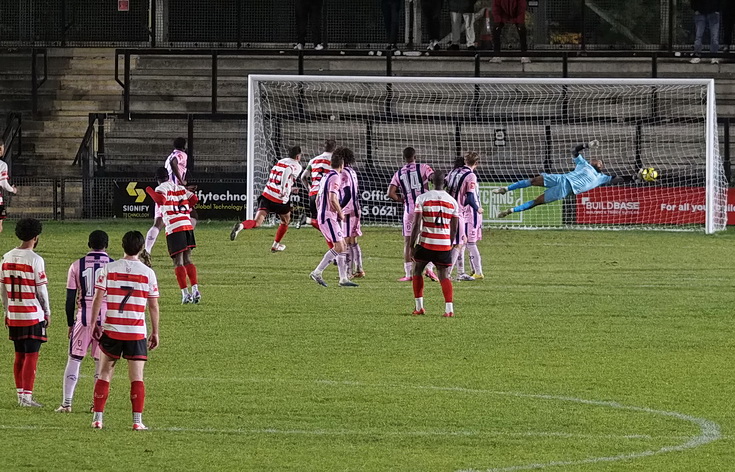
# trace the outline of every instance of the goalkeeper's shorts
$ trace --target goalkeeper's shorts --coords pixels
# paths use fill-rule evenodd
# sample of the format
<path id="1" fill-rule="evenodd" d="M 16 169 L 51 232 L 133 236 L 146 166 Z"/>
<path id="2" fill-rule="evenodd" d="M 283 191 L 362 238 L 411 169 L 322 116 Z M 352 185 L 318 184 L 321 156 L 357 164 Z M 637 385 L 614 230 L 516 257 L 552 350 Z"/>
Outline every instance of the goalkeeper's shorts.
<path id="1" fill-rule="evenodd" d="M 559 200 L 564 199 L 565 197 L 573 192 L 571 184 L 565 175 L 561 174 L 550 174 L 542 173 L 541 175 L 544 180 L 544 186 L 548 188 L 544 193 L 544 203 L 548 203 Z"/>

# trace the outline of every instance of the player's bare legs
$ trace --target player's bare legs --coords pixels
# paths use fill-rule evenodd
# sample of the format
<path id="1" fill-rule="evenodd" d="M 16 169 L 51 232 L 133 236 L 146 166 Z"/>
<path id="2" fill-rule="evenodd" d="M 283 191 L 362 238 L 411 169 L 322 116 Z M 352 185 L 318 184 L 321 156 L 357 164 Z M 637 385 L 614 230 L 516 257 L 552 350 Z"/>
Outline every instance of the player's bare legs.
<path id="1" fill-rule="evenodd" d="M 140 253 L 139 257 L 140 261 L 150 267 L 152 262 L 150 253 L 151 253 L 153 245 L 154 245 L 159 234 L 161 229 L 164 227 L 164 223 L 162 217 L 155 217 L 153 226 L 148 230 L 146 237 L 144 250 Z"/>
<path id="2" fill-rule="evenodd" d="M 92 427 L 96 429 L 102 429 L 103 425 L 103 416 L 105 405 L 109 395 L 110 382 L 114 374 L 114 371 L 117 360 L 109 356 L 103 352 L 101 352 L 99 377 L 95 383 L 94 390 L 93 418 Z"/>

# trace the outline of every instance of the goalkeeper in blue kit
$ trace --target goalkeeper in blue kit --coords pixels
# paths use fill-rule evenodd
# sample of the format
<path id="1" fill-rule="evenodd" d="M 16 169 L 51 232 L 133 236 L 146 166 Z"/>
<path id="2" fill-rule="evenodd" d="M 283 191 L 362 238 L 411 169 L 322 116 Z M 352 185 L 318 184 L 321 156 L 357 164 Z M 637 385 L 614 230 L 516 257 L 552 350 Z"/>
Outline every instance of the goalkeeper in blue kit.
<path id="1" fill-rule="evenodd" d="M 592 159 L 588 161 L 580 154 L 583 150 L 596 147 L 600 144 L 596 139 L 588 143 L 577 145 L 572 151 L 576 166 L 574 170 L 564 174 L 551 174 L 543 173 L 532 178 L 519 181 L 508 186 L 495 189 L 492 193 L 501 194 L 518 189 L 534 186 L 547 187 L 546 191 L 533 200 L 528 201 L 522 204 L 499 213 L 497 218 L 503 218 L 513 213 L 521 212 L 540 205 L 560 200 L 571 194 L 579 194 L 593 189 L 599 186 L 610 183 L 616 184 L 633 181 L 640 177 L 640 172 L 634 177 L 615 177 L 601 173 L 604 166 L 602 159 Z"/>

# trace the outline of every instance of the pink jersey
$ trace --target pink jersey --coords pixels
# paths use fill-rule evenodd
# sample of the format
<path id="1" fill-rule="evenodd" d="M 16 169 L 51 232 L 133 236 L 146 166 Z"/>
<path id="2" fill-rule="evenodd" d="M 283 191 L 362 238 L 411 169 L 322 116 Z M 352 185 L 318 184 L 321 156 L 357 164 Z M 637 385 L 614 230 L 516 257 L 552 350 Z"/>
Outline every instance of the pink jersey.
<path id="1" fill-rule="evenodd" d="M 302 167 L 297 160 L 289 158 L 285 158 L 278 161 L 272 168 L 269 174 L 268 180 L 262 194 L 266 198 L 276 203 L 287 204 L 290 202 L 292 188 L 296 179 L 302 173 Z"/>
<path id="2" fill-rule="evenodd" d="M 31 326 L 44 321 L 45 315 L 36 295 L 38 286 L 46 285 L 48 281 L 45 272 L 45 261 L 31 249 L 25 249 L 15 248 L 4 255 L 2 261 L 2 279 L 7 295 L 7 302 L 6 313 L 8 326 L 15 327 Z"/>
<path id="3" fill-rule="evenodd" d="M 309 196 L 316 195 L 319 189 L 319 184 L 324 174 L 325 174 L 331 170 L 331 160 L 332 152 L 326 152 L 311 159 L 306 167 L 310 169 L 311 184 L 309 191 Z"/>
<path id="4" fill-rule="evenodd" d="M 423 194 L 417 198 L 414 211 L 417 214 L 421 214 L 421 231 L 417 243 L 426 249 L 436 251 L 448 251 L 452 249 L 451 234 L 451 229 L 450 225 L 452 218 L 459 218 L 459 206 L 455 199 L 445 191 L 441 190 L 432 190 Z"/>
<path id="5" fill-rule="evenodd" d="M 177 184 L 181 184 L 176 177 L 173 170 L 172 163 L 173 159 L 176 158 L 178 170 L 180 175 L 182 179 L 186 180 L 187 167 L 187 162 L 188 158 L 187 154 L 183 151 L 179 150 L 174 150 L 167 158 L 164 165 L 169 175 L 169 179 Z"/>
<path id="6" fill-rule="evenodd" d="M 318 220 L 320 224 L 325 222 L 328 219 L 337 221 L 337 212 L 333 210 L 329 202 L 329 194 L 336 194 L 339 201 L 340 195 L 340 191 L 342 183 L 341 174 L 334 170 L 330 170 L 322 179 L 316 201 L 317 207 Z"/>
<path id="7" fill-rule="evenodd" d="M 434 173 L 433 169 L 428 164 L 410 163 L 400 168 L 394 175 L 390 184 L 400 189 L 404 199 L 404 213 L 409 214 L 412 212 L 417 198 L 422 194 L 428 190 L 428 183 Z"/>
<path id="8" fill-rule="evenodd" d="M 110 338 L 118 340 L 138 340 L 147 338 L 147 332 L 145 320 L 145 312 L 148 298 L 159 298 L 159 292 L 156 276 L 153 270 L 137 260 L 122 259 L 117 261 L 108 263 L 100 272 L 95 283 L 95 288 L 106 292 L 108 307 L 107 315 L 103 328 L 104 333 Z"/>
<path id="9" fill-rule="evenodd" d="M 92 251 L 83 257 L 72 263 L 68 271 L 67 289 L 72 290 L 76 290 L 77 312 L 76 323 L 80 323 L 84 326 L 87 326 L 92 314 L 92 305 L 95 289 L 95 281 L 100 274 L 102 270 L 108 263 L 114 261 L 104 252 Z M 106 300 L 103 300 L 102 308 L 100 314 L 100 321 L 104 323 L 104 317 L 106 310 Z"/>
<path id="10" fill-rule="evenodd" d="M 341 173 L 341 183 L 340 202 L 344 200 L 348 192 L 350 196 L 349 202 L 343 207 L 343 213 L 346 215 L 360 215 L 358 178 L 356 172 L 352 167 L 346 166 Z"/>
<path id="11" fill-rule="evenodd" d="M 475 202 L 479 205 L 479 196 L 477 192 L 477 175 L 467 166 L 463 166 L 452 170 L 447 176 L 447 192 L 457 201 L 460 206 L 460 211 L 463 217 L 470 220 L 477 213 L 469 203 L 468 194 L 472 194 Z"/>

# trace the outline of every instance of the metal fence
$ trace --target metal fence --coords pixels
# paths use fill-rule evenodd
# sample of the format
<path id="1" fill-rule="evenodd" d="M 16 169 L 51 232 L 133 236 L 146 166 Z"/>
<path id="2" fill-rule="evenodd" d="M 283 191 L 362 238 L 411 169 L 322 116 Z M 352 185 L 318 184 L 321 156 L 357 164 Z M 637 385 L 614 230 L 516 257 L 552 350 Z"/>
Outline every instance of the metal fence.
<path id="1" fill-rule="evenodd" d="M 29 46 L 197 47 L 281 47 L 293 45 L 297 37 L 295 13 L 297 0 L 220 0 L 213 2 L 196 0 L 102 1 L 74 0 L 15 0 L 0 2 L 0 45 Z M 529 32 L 529 44 L 532 49 L 641 49 L 670 50 L 693 42 L 693 12 L 687 0 L 642 0 L 638 1 L 608 0 L 529 0 L 526 21 Z M 380 0 L 324 0 L 320 24 L 325 42 L 338 47 L 372 47 L 388 43 Z M 423 0 L 404 0 L 400 16 L 399 43 L 421 45 L 428 40 L 422 13 Z M 484 30 L 484 9 L 491 6 L 492 0 L 479 0 L 475 3 L 476 19 L 474 26 L 478 35 Z M 441 17 L 441 33 L 446 37 L 450 31 L 448 2 L 443 2 Z M 504 47 L 517 48 L 517 33 L 506 27 L 503 40 Z M 735 8 L 732 2 L 723 2 L 724 14 Z M 725 23 L 731 20 L 721 22 L 722 32 L 730 30 Z M 313 41 L 309 27 L 306 42 Z M 722 43 L 730 42 L 730 38 L 723 38 Z"/>

